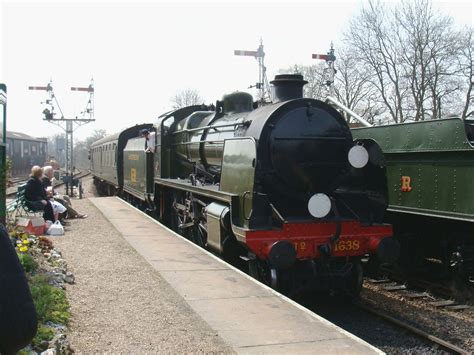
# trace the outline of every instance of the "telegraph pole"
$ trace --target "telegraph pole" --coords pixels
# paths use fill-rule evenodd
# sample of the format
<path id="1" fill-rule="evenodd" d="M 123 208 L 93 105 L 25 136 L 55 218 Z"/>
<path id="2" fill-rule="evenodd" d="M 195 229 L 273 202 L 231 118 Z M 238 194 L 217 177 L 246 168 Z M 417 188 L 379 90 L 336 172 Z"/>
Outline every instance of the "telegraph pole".
<path id="1" fill-rule="evenodd" d="M 258 82 L 254 85 L 252 85 L 248 88 L 257 88 L 259 91 L 259 100 L 262 104 L 266 102 L 270 102 L 272 98 L 266 74 L 266 68 L 264 62 L 265 55 L 263 41 L 261 38 L 259 47 L 256 51 L 238 50 L 234 50 L 234 55 L 243 56 L 249 56 L 253 57 L 258 60 L 259 70 L 259 77 Z"/>
<path id="2" fill-rule="evenodd" d="M 71 91 L 88 92 L 89 94 L 89 98 L 85 109 L 80 114 L 83 116 L 72 118 L 65 118 L 58 101 L 54 93 L 51 80 L 47 86 L 30 86 L 28 90 L 41 90 L 47 92 L 48 97 L 44 103 L 48 106 L 42 111 L 45 117 L 42 119 L 58 126 L 64 130 L 66 135 L 66 177 L 64 181 L 66 184 L 66 194 L 72 196 L 73 192 L 74 161 L 73 154 L 74 150 L 73 143 L 73 134 L 74 130 L 87 123 L 95 121 L 94 114 L 94 83 L 92 78 L 90 85 L 87 87 L 71 87 Z M 61 118 L 55 118 L 56 113 L 54 109 L 58 108 Z"/>

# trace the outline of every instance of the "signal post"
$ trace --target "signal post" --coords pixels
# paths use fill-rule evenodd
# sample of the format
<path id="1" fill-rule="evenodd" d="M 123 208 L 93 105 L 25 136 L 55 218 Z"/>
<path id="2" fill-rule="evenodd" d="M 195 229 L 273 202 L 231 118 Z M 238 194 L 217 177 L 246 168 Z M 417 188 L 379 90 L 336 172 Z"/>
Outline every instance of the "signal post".
<path id="1" fill-rule="evenodd" d="M 66 139 L 65 141 L 66 145 L 66 176 L 62 178 L 66 184 L 66 194 L 72 197 L 73 191 L 74 161 L 73 132 L 81 126 L 90 122 L 95 121 L 94 114 L 94 84 L 92 79 L 90 85 L 87 87 L 71 87 L 71 91 L 88 92 L 89 94 L 89 98 L 85 110 L 80 113 L 83 116 L 72 118 L 65 118 L 54 92 L 50 81 L 47 86 L 30 86 L 28 90 L 39 90 L 46 91 L 48 95 L 48 99 L 44 102 L 47 106 L 42 112 L 44 116 L 43 120 L 47 121 L 60 127 L 65 131 Z M 57 108 L 62 116 L 59 118 L 55 118 L 56 113 L 53 111 Z"/>

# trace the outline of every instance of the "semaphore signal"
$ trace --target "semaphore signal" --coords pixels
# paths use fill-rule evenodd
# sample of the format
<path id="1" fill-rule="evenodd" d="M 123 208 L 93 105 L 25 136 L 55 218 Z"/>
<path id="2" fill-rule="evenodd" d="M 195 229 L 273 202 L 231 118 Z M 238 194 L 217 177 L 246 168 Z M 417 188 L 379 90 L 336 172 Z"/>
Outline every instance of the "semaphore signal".
<path id="1" fill-rule="evenodd" d="M 261 38 L 259 47 L 256 51 L 240 50 L 234 50 L 234 55 L 241 56 L 248 56 L 253 57 L 258 60 L 259 68 L 259 77 L 258 82 L 254 85 L 252 85 L 248 88 L 257 88 L 259 91 L 259 99 L 260 103 L 269 102 L 271 101 L 271 94 L 266 74 L 266 68 L 264 64 L 264 59 L 265 55 L 263 42 Z"/>
<path id="2" fill-rule="evenodd" d="M 312 54 L 313 59 L 321 60 L 325 60 L 327 64 L 327 68 L 325 68 L 323 74 L 324 80 L 324 84 L 329 92 L 329 95 L 333 96 L 334 90 L 334 78 L 336 73 L 336 69 L 334 67 L 334 63 L 336 59 L 334 53 L 334 49 L 332 41 L 331 46 L 329 51 L 325 54 Z"/>
<path id="3" fill-rule="evenodd" d="M 41 103 L 48 105 L 42 112 L 44 116 L 43 120 L 47 121 L 58 126 L 64 130 L 66 135 L 66 189 L 66 194 L 68 194 L 68 188 L 70 185 L 70 196 L 73 192 L 72 180 L 74 172 L 73 145 L 73 134 L 74 130 L 81 126 L 90 122 L 95 121 L 94 114 L 94 83 L 92 78 L 89 87 L 71 87 L 71 91 L 88 92 L 89 94 L 89 98 L 85 108 L 80 114 L 83 114 L 79 119 L 78 115 L 74 118 L 65 118 L 58 101 L 55 95 L 51 81 L 45 86 L 28 86 L 29 90 L 33 90 L 46 91 L 48 95 L 48 99 Z M 57 108 L 61 115 L 60 119 L 55 117 L 56 114 L 55 109 Z"/>

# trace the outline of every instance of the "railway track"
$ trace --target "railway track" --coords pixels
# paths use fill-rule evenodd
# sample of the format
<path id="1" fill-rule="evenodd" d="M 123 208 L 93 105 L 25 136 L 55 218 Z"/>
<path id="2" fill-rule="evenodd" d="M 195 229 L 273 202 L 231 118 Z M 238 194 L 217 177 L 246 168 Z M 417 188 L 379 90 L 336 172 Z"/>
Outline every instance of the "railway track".
<path id="1" fill-rule="evenodd" d="M 439 281 L 433 279 L 433 273 L 425 273 L 418 276 L 409 276 L 390 268 L 384 268 L 376 275 L 372 275 L 374 278 L 366 278 L 367 281 L 371 283 L 387 284 L 392 283 L 392 285 L 387 285 L 387 287 L 394 286 L 390 291 L 411 290 L 421 290 L 424 292 L 429 292 L 433 295 L 448 300 L 453 300 L 457 304 L 467 303 L 468 304 L 474 304 L 474 284 L 465 281 L 456 283 L 454 279 L 447 279 Z"/>
<path id="2" fill-rule="evenodd" d="M 425 331 L 398 319 L 390 315 L 385 312 L 380 311 L 370 307 L 359 302 L 355 302 L 354 305 L 359 308 L 376 316 L 403 329 L 420 337 L 427 341 L 432 343 L 441 348 L 455 354 L 460 354 L 465 355 L 472 354 L 472 352 L 463 349 L 451 343 Z"/>
<path id="3" fill-rule="evenodd" d="M 28 180 L 19 180 L 16 184 L 16 185 L 7 189 L 6 194 L 6 198 L 12 198 L 16 195 L 17 189 L 18 186 L 26 182 Z M 88 170 L 80 170 L 79 172 L 73 175 L 74 178 L 78 178 L 80 179 L 89 175 L 90 175 L 90 171 Z M 55 187 L 61 186 L 65 184 L 63 183 L 65 182 L 59 181 L 55 184 Z"/>

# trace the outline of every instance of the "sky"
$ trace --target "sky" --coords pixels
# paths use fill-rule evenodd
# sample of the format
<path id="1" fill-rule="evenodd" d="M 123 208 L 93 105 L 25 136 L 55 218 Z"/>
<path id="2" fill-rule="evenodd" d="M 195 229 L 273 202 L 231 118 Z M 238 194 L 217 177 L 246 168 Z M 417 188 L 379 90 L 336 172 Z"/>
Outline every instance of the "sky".
<path id="1" fill-rule="evenodd" d="M 61 128 L 43 120 L 43 102 L 47 97 L 45 91 L 29 91 L 28 86 L 46 86 L 50 80 L 65 118 L 75 118 L 83 111 L 89 98 L 87 93 L 70 91 L 70 86 L 88 86 L 93 77 L 95 88 L 95 121 L 77 128 L 74 133 L 74 139 L 84 139 L 97 129 L 104 129 L 110 134 L 137 123 L 151 122 L 162 113 L 171 110 L 171 98 L 181 90 L 189 88 L 196 89 L 207 103 L 213 103 L 227 93 L 235 91 L 247 91 L 255 96 L 256 92 L 248 87 L 258 81 L 258 64 L 254 58 L 234 56 L 234 49 L 256 50 L 262 38 L 265 50 L 265 61 L 269 82 L 280 70 L 297 64 L 310 65 L 317 62 L 310 57 L 312 53 L 326 53 L 332 40 L 337 45 L 350 20 L 367 1 L 360 1 L 249 2 L 196 2 L 164 2 L 154 1 L 136 2 L 89 2 L 0 1 L 0 82 L 6 83 L 8 88 L 8 117 L 7 130 L 43 137 L 63 132 Z M 473 2 L 469 0 L 444 2 L 435 2 L 434 7 L 453 17 L 458 26 L 473 25 Z"/>

